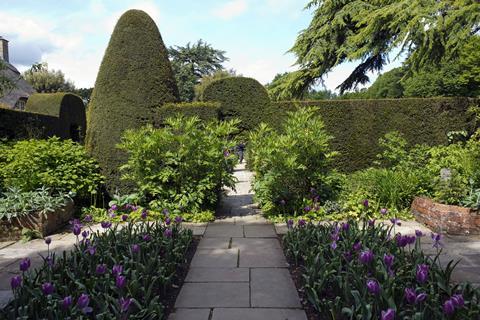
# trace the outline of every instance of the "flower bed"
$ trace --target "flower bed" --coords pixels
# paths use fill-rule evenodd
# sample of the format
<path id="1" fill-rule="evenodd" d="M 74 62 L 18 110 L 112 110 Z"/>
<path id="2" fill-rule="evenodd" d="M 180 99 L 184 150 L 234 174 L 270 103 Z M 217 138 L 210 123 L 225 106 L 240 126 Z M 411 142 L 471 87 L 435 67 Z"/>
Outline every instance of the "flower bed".
<path id="1" fill-rule="evenodd" d="M 108 222 L 102 222 L 105 233 L 83 231 L 78 221 L 73 223 L 72 229 L 77 238 L 77 244 L 73 250 L 58 257 L 50 253 L 44 258 L 44 265 L 36 270 L 28 271 L 30 264 L 28 259 L 21 261 L 20 268 L 23 274 L 10 279 L 15 298 L 3 311 L 4 318 L 9 319 L 25 318 L 32 319 L 159 319 L 165 318 L 165 301 L 170 298 L 170 292 L 180 266 L 185 263 L 187 251 L 192 240 L 192 232 L 180 230 L 178 218 L 176 223 L 166 224 L 158 222 L 127 223 L 121 228 Z M 50 244 L 48 237 L 45 243 Z"/>
<path id="2" fill-rule="evenodd" d="M 421 249 L 422 232 L 417 231 L 416 236 L 406 236 L 395 233 L 395 226 L 400 222 L 392 219 L 392 226 L 378 225 L 368 221 L 319 225 L 307 224 L 302 221 L 295 227 L 289 224 L 291 229 L 284 237 L 284 246 L 286 254 L 300 270 L 304 292 L 314 311 L 316 319 L 379 319 L 383 320 L 404 319 L 478 319 L 480 315 L 480 290 L 474 289 L 468 284 L 451 284 L 450 278 L 454 265 L 452 261 L 441 269 L 438 258 L 441 250 L 440 236 L 432 234 L 433 245 L 437 248 L 438 254 L 433 257 L 425 255 Z"/>

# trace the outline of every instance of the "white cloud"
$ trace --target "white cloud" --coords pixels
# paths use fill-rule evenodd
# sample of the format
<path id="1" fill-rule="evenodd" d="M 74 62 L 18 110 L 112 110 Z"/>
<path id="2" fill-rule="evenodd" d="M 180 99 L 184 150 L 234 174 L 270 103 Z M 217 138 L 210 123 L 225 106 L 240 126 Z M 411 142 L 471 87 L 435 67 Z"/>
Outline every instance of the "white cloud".
<path id="1" fill-rule="evenodd" d="M 213 15 L 220 18 L 225 20 L 229 20 L 242 14 L 247 10 L 248 6 L 246 0 L 232 0 L 228 2 L 217 8 L 215 8 L 212 12 Z"/>

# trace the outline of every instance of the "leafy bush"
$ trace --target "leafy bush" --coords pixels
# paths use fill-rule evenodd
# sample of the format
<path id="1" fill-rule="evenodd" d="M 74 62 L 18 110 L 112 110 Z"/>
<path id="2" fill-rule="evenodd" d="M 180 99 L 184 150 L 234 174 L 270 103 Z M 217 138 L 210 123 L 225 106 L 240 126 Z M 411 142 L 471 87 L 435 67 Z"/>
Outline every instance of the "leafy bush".
<path id="1" fill-rule="evenodd" d="M 236 130 L 237 121 L 203 123 L 196 117 L 187 118 L 181 117 L 167 119 L 165 127 L 158 129 L 148 126 L 138 130 L 130 130 L 126 132 L 119 147 L 127 153 L 129 157 L 127 163 L 121 167 L 123 174 L 122 178 L 134 184 L 146 202 L 154 209 L 172 208 L 181 208 L 183 212 L 198 213 L 216 204 L 219 192 L 223 186 L 234 187 L 235 180 L 231 172 L 236 158 L 227 151 L 235 146 L 235 142 L 229 139 Z"/>
<path id="2" fill-rule="evenodd" d="M 255 173 L 253 188 L 264 212 L 268 214 L 291 214 L 298 215 L 307 207 L 335 198 L 339 190 L 341 177 L 334 171 L 330 169 L 331 160 L 336 154 L 330 151 L 329 142 L 332 137 L 327 134 L 322 121 L 319 116 L 315 115 L 315 109 L 300 109 L 298 112 L 290 113 L 285 123 L 282 133 L 278 133 L 264 124 L 250 134 L 250 143 L 248 155 L 248 160 Z"/>
<path id="3" fill-rule="evenodd" d="M 14 188 L 10 188 L 9 190 L 4 192 L 2 196 L 0 192 L 0 220 L 5 219 L 9 220 L 27 215 L 33 212 L 40 212 L 42 213 L 53 212 L 57 209 L 63 207 L 71 198 L 69 194 L 60 194 L 52 195 L 47 188 L 41 188 L 34 191 L 22 192 L 21 190 Z"/>
<path id="4" fill-rule="evenodd" d="M 297 266 L 301 266 L 303 288 L 309 301 L 322 319 L 477 319 L 480 315 L 480 290 L 472 288 L 469 284 L 452 284 L 450 278 L 455 264 L 451 262 L 441 267 L 439 257 L 441 249 L 434 258 L 424 254 L 421 249 L 421 232 L 414 236 L 403 236 L 395 233 L 395 225 L 387 226 L 383 224 L 375 226 L 365 221 L 360 223 L 352 221 L 345 224 L 306 225 L 301 220 L 298 225 L 289 231 L 284 237 L 285 253 Z M 434 246 L 439 246 L 439 235 L 432 235 Z"/>
<path id="5" fill-rule="evenodd" d="M 103 181 L 103 177 L 99 173 L 99 169 L 97 163 L 90 157 L 86 153 L 83 147 L 69 140 L 62 141 L 57 138 L 51 138 L 47 140 L 32 140 L 20 141 L 4 148 L 4 152 L 0 157 L 0 181 L 3 181 L 4 188 L 14 187 L 26 192 L 35 190 L 42 187 L 48 187 L 52 193 L 61 192 L 65 193 L 73 192 L 81 196 L 86 196 L 96 191 L 99 186 Z"/>
<path id="6" fill-rule="evenodd" d="M 50 252 L 44 259 L 44 266 L 32 271 L 24 271 L 21 276 L 12 278 L 14 299 L 3 311 L 3 318 L 8 319 L 133 319 L 161 319 L 165 318 L 164 305 L 170 294 L 169 290 L 175 285 L 178 269 L 186 260 L 185 256 L 192 239 L 191 231 L 180 230 L 178 223 L 172 223 L 169 227 L 162 223 L 129 223 L 121 229 L 116 225 L 112 227 L 108 221 L 102 225 L 107 230 L 103 233 L 85 230 L 90 233 L 77 244 L 71 252 L 63 252 L 61 258 Z M 74 222 L 73 232 L 79 235 L 81 227 L 78 222 Z"/>

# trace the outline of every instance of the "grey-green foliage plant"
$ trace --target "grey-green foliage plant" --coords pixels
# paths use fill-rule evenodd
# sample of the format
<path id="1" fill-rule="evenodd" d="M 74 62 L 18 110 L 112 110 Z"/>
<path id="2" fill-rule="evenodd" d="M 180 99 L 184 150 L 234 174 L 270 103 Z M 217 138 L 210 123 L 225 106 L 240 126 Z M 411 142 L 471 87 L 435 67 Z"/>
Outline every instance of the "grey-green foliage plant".
<path id="1" fill-rule="evenodd" d="M 340 175 L 330 168 L 336 152 L 332 152 L 329 144 L 332 137 L 326 132 L 323 121 L 316 113 L 316 108 L 302 108 L 297 111 L 289 113 L 281 134 L 275 131 L 266 125 L 262 125 L 250 134 L 249 138 L 248 157 L 249 165 L 255 173 L 253 188 L 258 199 L 264 211 L 268 214 L 300 214 L 306 204 L 311 200 L 312 190 L 315 194 L 315 202 L 322 202 L 335 198 L 340 188 Z"/>
<path id="2" fill-rule="evenodd" d="M 0 180 L 4 188 L 14 187 L 26 192 L 35 190 L 44 186 L 49 188 L 53 192 L 73 192 L 81 196 L 87 196 L 95 192 L 99 186 L 103 182 L 103 178 L 100 174 L 98 165 L 94 159 L 87 155 L 84 147 L 70 140 L 61 140 L 55 137 L 47 140 L 28 140 L 20 141 L 0 147 L 0 151 L 4 151 L 0 155 Z"/>
<path id="3" fill-rule="evenodd" d="M 228 152 L 235 147 L 235 141 L 231 137 L 237 132 L 238 120 L 219 122 L 202 123 L 197 117 L 187 117 L 179 116 L 175 118 L 168 118 L 165 122 L 165 127 L 157 129 L 149 126 L 136 130 L 130 130 L 125 133 L 118 147 L 128 153 L 128 161 L 121 167 L 122 179 L 133 183 L 146 201 L 155 208 L 168 208 L 173 204 L 186 212 L 197 213 L 214 205 L 222 187 L 234 187 L 235 180 L 232 174 L 232 170 L 236 157 Z"/>
<path id="4" fill-rule="evenodd" d="M 9 221 L 15 218 L 19 218 L 34 212 L 45 213 L 52 212 L 64 206 L 71 198 L 72 194 L 52 194 L 48 188 L 43 187 L 37 190 L 24 192 L 16 188 L 11 188 L 0 196 L 0 220 L 5 219 Z"/>

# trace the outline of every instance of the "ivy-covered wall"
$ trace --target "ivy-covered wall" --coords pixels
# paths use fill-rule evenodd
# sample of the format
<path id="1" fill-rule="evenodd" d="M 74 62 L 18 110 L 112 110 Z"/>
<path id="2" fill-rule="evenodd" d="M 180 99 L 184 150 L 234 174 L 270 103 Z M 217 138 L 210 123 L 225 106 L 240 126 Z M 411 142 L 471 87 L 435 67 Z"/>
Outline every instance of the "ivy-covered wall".
<path id="1" fill-rule="evenodd" d="M 422 144 L 435 145 L 448 143 L 447 133 L 452 131 L 465 130 L 472 132 L 476 126 L 475 117 L 468 109 L 472 106 L 479 105 L 480 99 L 460 98 L 412 98 L 408 99 L 349 100 L 330 100 L 291 102 L 272 102 L 270 116 L 268 123 L 275 128 L 280 129 L 287 111 L 292 111 L 299 107 L 313 106 L 318 108 L 318 112 L 322 117 L 327 130 L 334 138 L 332 142 L 333 149 L 339 151 L 340 155 L 335 163 L 337 167 L 346 173 L 371 166 L 380 150 L 378 146 L 378 139 L 390 131 L 396 130 L 404 134 L 405 138 L 412 144 Z"/>

